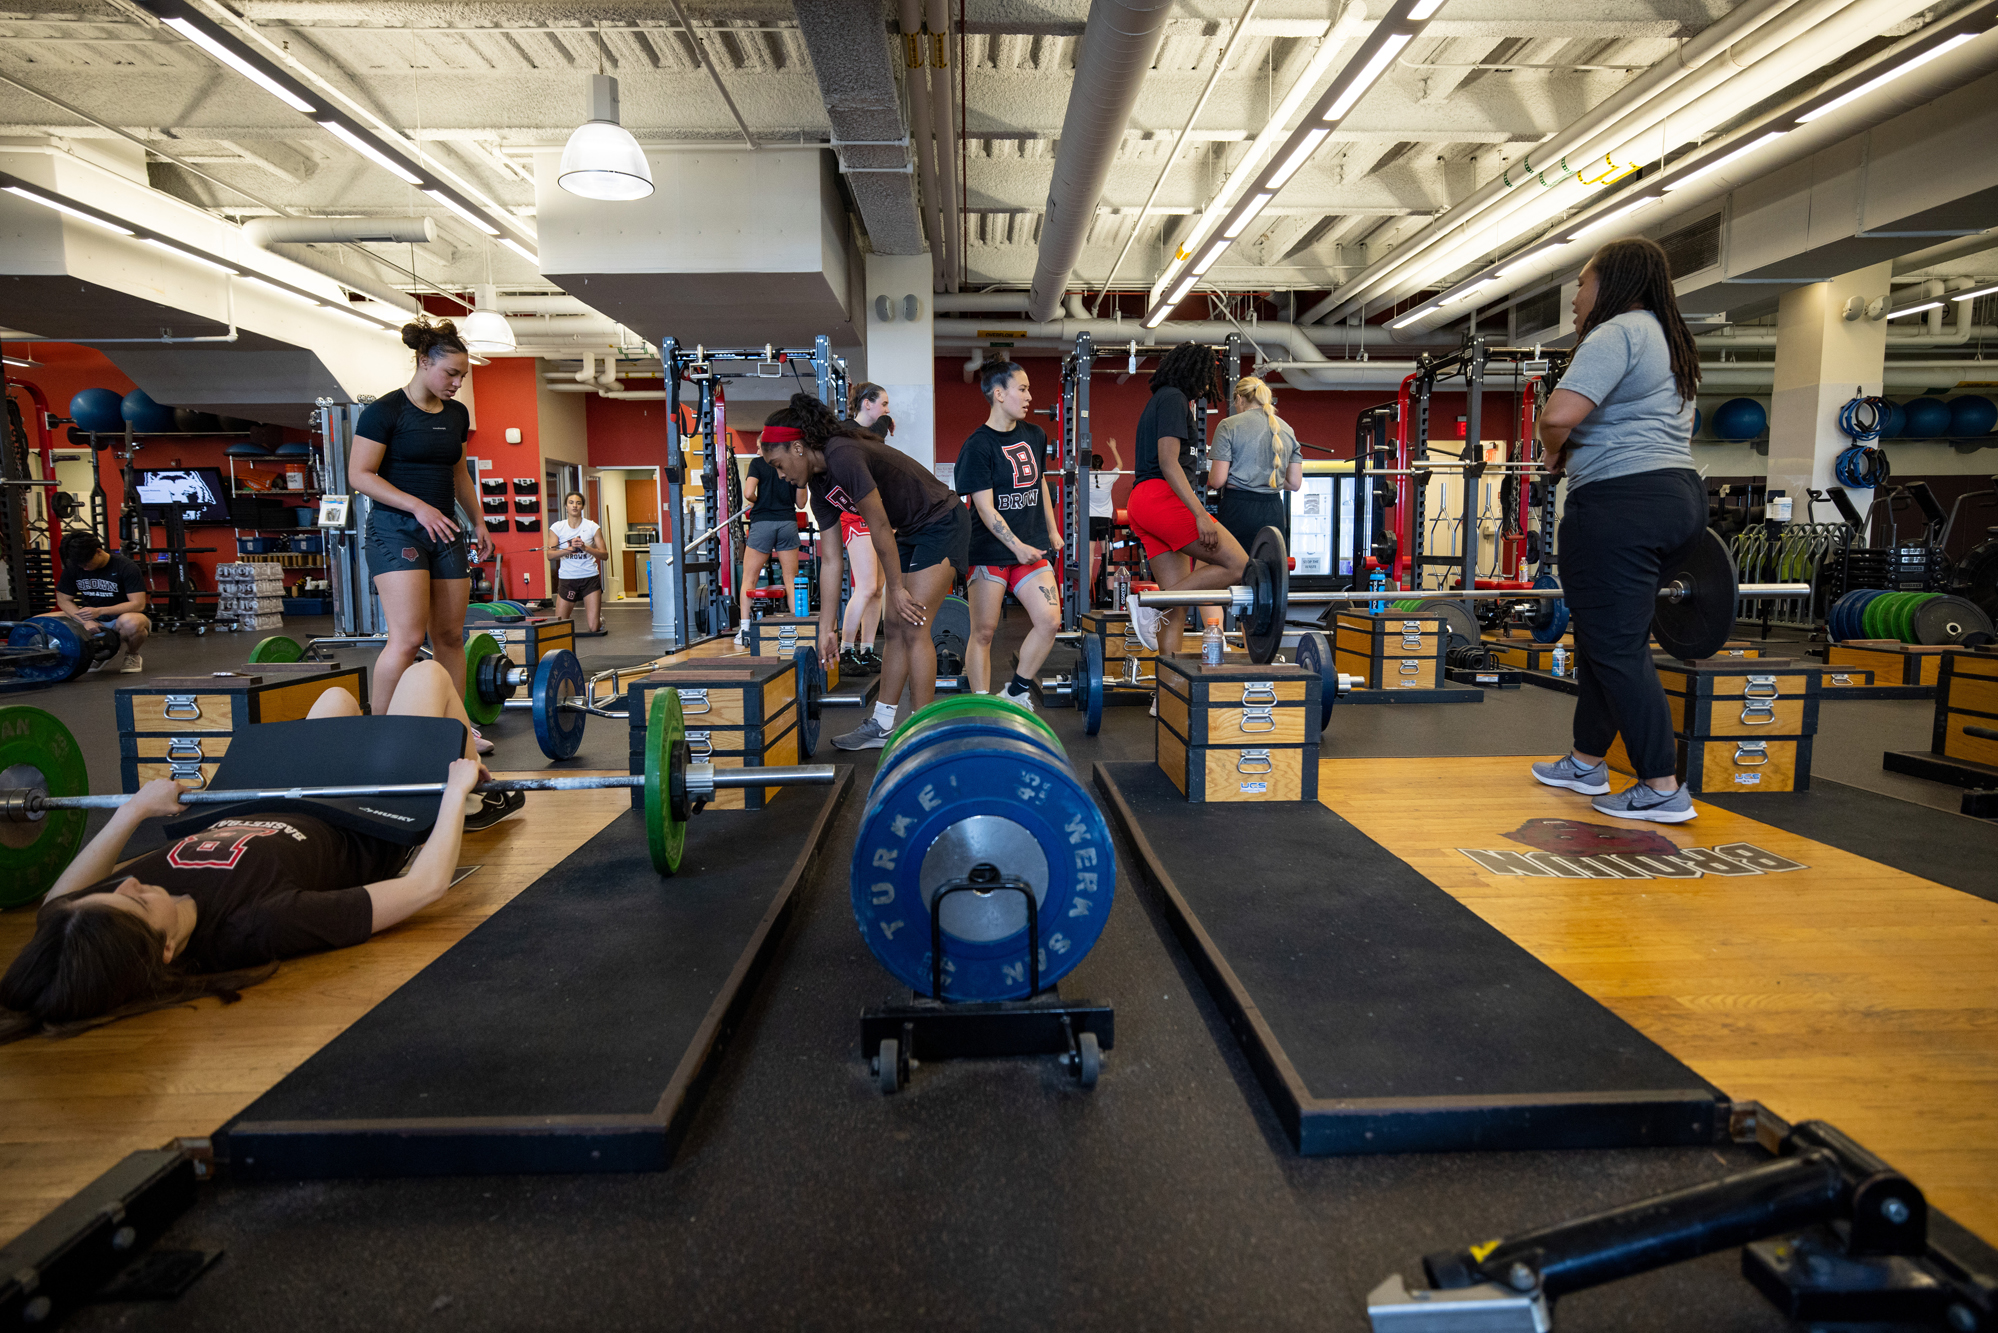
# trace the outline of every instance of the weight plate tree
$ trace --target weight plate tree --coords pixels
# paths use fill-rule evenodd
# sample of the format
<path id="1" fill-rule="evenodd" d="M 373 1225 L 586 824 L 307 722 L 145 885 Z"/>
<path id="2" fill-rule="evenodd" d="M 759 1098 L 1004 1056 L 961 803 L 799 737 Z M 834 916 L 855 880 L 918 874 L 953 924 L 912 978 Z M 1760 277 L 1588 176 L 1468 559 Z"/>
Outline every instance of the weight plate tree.
<path id="1" fill-rule="evenodd" d="M 1096 943 L 1110 910 L 1115 888 L 1115 853 L 1102 815 L 1039 727 L 1010 736 L 992 734 L 992 717 L 930 706 L 913 718 L 901 735 L 894 764 L 879 767 L 860 824 L 851 870 L 852 905 L 861 934 L 884 968 L 919 994 L 957 1002 L 1028 998 L 1035 963 L 1043 990 L 1071 971 Z M 967 884 L 979 887 L 951 892 L 933 921 L 930 904 L 940 891 Z M 1027 891 L 1036 903 L 1037 938 L 1028 939 Z M 940 995 L 931 976 L 934 963 L 944 978 Z M 941 960 L 932 956 L 933 933 L 943 946 Z M 994 698 L 997 708 L 1023 711 Z"/>

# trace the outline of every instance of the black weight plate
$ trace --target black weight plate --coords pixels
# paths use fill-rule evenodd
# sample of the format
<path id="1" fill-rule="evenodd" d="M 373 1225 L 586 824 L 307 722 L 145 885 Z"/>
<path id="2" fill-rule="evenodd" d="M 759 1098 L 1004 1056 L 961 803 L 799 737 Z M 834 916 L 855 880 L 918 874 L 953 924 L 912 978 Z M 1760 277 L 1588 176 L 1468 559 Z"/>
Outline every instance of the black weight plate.
<path id="1" fill-rule="evenodd" d="M 12 679 L 14 683 L 53 684 L 72 679 L 89 665 L 82 636 L 73 623 L 64 618 L 40 617 L 16 625 L 9 634 L 8 645 L 15 648 L 40 649 L 56 653 L 55 659 L 32 662 L 16 661 Z"/>
<path id="2" fill-rule="evenodd" d="M 1705 529 L 1682 551 L 1666 561 L 1661 572 L 1661 586 L 1683 585 L 1686 593 L 1681 601 L 1658 597 L 1651 628 L 1663 650 L 1674 657 L 1690 661 L 1712 656 L 1724 646 L 1734 626 L 1738 580 L 1735 563 L 1725 541 L 1711 529 Z"/>
<path id="3" fill-rule="evenodd" d="M 1424 614 L 1440 615 L 1445 623 L 1445 632 L 1454 640 L 1460 639 L 1467 645 L 1476 645 L 1482 642 L 1482 631 L 1474 613 L 1464 603 L 1449 601 L 1434 601 L 1424 608 Z"/>
<path id="4" fill-rule="evenodd" d="M 1913 642 L 1922 645 L 1946 645 L 1960 643 L 1970 634 L 1993 634 L 1993 621 L 1980 607 L 1965 598 L 1945 595 L 1932 598 L 1915 609 L 1912 618 Z"/>
<path id="5" fill-rule="evenodd" d="M 969 603 L 962 597 L 952 595 L 944 598 L 931 622 L 931 637 L 940 654 L 948 651 L 961 662 L 971 631 Z M 957 674 L 953 671 L 940 674 Z"/>
<path id="6" fill-rule="evenodd" d="M 1084 635 L 1080 679 L 1076 685 L 1084 714 L 1086 735 L 1096 735 L 1100 728 L 1103 712 L 1105 692 L 1103 647 L 1101 639 L 1093 635 Z"/>
<path id="7" fill-rule="evenodd" d="M 800 645 L 794 652 L 799 736 L 799 748 L 802 756 L 808 758 L 815 754 L 820 732 L 822 709 L 821 698 L 825 688 L 825 676 L 820 666 L 816 645 Z"/>
<path id="8" fill-rule="evenodd" d="M 562 706 L 567 701 L 579 699 L 585 691 L 585 681 L 576 655 L 568 650 L 556 650 L 541 658 L 536 670 L 532 690 L 534 724 L 537 742 L 551 760 L 567 760 L 575 755 L 582 741 L 587 715 L 581 710 Z"/>
<path id="9" fill-rule="evenodd" d="M 1252 661 L 1260 665 L 1273 661 L 1281 646 L 1287 611 L 1289 560 L 1286 543 L 1281 531 L 1273 526 L 1265 526 L 1258 531 L 1249 552 L 1249 585 L 1257 591 L 1256 602 L 1245 619 L 1244 638 Z"/>
<path id="10" fill-rule="evenodd" d="M 1294 652 L 1297 665 L 1319 676 L 1321 685 L 1320 732 L 1328 724 L 1337 696 L 1338 677 L 1330 641 L 1324 633 L 1317 631 L 1305 631 L 1298 639 Z"/>

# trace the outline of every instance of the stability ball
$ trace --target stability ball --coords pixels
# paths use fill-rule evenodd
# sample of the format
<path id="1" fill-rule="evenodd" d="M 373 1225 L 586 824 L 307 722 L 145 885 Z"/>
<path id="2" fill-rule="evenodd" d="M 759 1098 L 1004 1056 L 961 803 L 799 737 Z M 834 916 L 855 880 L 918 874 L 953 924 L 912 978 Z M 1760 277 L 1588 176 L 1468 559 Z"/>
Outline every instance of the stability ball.
<path id="1" fill-rule="evenodd" d="M 157 403 L 141 390 L 135 388 L 122 399 L 121 410 L 124 420 L 130 422 L 135 432 L 143 434 L 168 433 L 175 430 L 173 410 Z"/>
<path id="2" fill-rule="evenodd" d="M 1907 424 L 1907 412 L 1901 405 L 1882 398 L 1881 402 L 1879 439 L 1884 440 L 1900 438 L 1904 434 Z"/>
<path id="3" fill-rule="evenodd" d="M 1951 426 L 1951 412 L 1948 404 L 1937 398 L 1924 396 L 1909 401 L 1905 406 L 1905 437 L 1916 440 L 1937 438 L 1948 433 Z"/>
<path id="4" fill-rule="evenodd" d="M 1988 434 L 1998 422 L 1998 406 L 1988 397 L 1967 393 L 1949 401 L 1950 417 L 1949 435 L 1960 437 L 1973 437 Z"/>
<path id="5" fill-rule="evenodd" d="M 1696 438 L 1700 433 L 1703 422 L 1703 417 L 1700 410 L 1696 407 L 1692 428 L 1692 436 Z"/>
<path id="6" fill-rule="evenodd" d="M 126 424 L 121 412 L 121 398 L 115 391 L 104 388 L 88 388 L 77 393 L 71 400 L 69 414 L 76 426 L 87 433 L 122 433 Z"/>
<path id="7" fill-rule="evenodd" d="M 1762 435 L 1767 423 L 1766 409 L 1757 401 L 1750 398 L 1735 398 L 1722 403 L 1715 413 L 1712 425 L 1714 434 L 1720 439 L 1736 441 L 1750 440 Z"/>

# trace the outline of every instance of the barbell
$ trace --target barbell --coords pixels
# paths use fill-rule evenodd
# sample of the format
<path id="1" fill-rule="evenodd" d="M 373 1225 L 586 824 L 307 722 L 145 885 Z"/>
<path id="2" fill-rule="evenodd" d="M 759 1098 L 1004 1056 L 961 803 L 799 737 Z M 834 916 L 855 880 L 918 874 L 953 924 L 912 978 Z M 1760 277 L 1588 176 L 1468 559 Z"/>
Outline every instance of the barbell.
<path id="1" fill-rule="evenodd" d="M 1134 604 L 1156 609 L 1216 605 L 1229 607 L 1244 618 L 1244 636 L 1253 662 L 1268 663 L 1280 648 L 1289 604 L 1334 605 L 1373 602 L 1448 602 L 1479 600 L 1534 601 L 1565 608 L 1564 592 L 1558 585 L 1523 589 L 1442 589 L 1423 591 L 1339 591 L 1290 593 L 1289 558 L 1281 531 L 1264 526 L 1251 545 L 1244 584 L 1209 590 L 1141 592 L 1131 594 Z M 1724 541 L 1709 528 L 1667 566 L 1651 628 L 1663 650 L 1681 659 L 1695 660 L 1719 653 L 1733 629 L 1738 601 L 1746 599 L 1811 596 L 1809 583 L 1740 584 L 1732 555 Z"/>
<path id="2" fill-rule="evenodd" d="M 55 716 L 31 707 L 0 708 L 0 907 L 23 906 L 42 896 L 74 858 L 82 843 L 87 810 L 117 809 L 133 799 L 133 794 L 89 794 L 85 767 L 73 735 Z M 718 791 L 735 788 L 828 785 L 837 779 L 834 765 L 722 768 L 692 760 L 677 690 L 654 691 L 646 729 L 644 773 L 631 775 L 527 777 L 491 780 L 473 787 L 474 793 L 541 792 L 642 788 L 644 792 L 644 814 L 651 860 L 660 875 L 676 874 L 684 852 L 686 824 Z M 262 801 L 441 795 L 446 784 L 433 783 L 184 790 L 179 797 L 184 806 Z"/>

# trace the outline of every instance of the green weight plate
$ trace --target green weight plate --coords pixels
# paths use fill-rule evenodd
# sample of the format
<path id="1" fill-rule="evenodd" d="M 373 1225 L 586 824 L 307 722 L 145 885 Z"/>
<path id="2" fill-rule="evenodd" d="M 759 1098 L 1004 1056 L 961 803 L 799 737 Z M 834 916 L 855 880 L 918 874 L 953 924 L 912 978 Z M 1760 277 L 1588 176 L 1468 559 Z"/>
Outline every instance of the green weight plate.
<path id="1" fill-rule="evenodd" d="M 287 663 L 301 661 L 305 655 L 303 646 L 297 641 L 287 636 L 264 637 L 254 648 L 248 659 L 250 663 Z"/>
<path id="2" fill-rule="evenodd" d="M 489 701 L 482 697 L 477 687 L 479 676 L 479 664 L 482 659 L 501 655 L 502 649 L 497 640 L 489 633 L 475 633 L 466 640 L 463 700 L 467 713 L 474 724 L 483 727 L 496 722 L 502 713 L 502 701 Z"/>
<path id="3" fill-rule="evenodd" d="M 1897 618 L 1898 637 L 1905 643 L 1915 643 L 1915 616 L 1921 607 L 1941 595 L 1933 593 L 1914 593 L 1901 605 Z"/>
<path id="4" fill-rule="evenodd" d="M 678 690 L 664 688 L 653 691 L 645 735 L 645 816 L 649 851 L 656 871 L 665 877 L 676 873 L 683 859 L 686 836 L 685 772 L 688 750 Z"/>
<path id="5" fill-rule="evenodd" d="M 1882 633 L 1880 637 L 1887 639 L 1901 640 L 1905 623 L 1903 616 L 1904 609 L 1916 594 L 1902 592 L 1893 594 L 1882 600 L 1885 604 L 1880 621 Z"/>
<path id="6" fill-rule="evenodd" d="M 934 721 L 948 719 L 962 713 L 981 714 L 999 710 L 1029 719 L 1046 737 L 1058 754 L 1065 754 L 1059 739 L 1050 726 L 1034 712 L 993 695 L 961 694 L 938 699 L 903 722 L 890 736 L 884 746 L 877 768 L 877 775 L 885 767 L 889 755 L 915 732 Z"/>
<path id="7" fill-rule="evenodd" d="M 1882 620 L 1887 605 L 1897 594 L 1890 593 L 1876 597 L 1864 605 L 1862 613 L 1862 637 L 1869 639 L 1879 639 L 1888 637 L 1883 625 Z"/>
<path id="8" fill-rule="evenodd" d="M 0 788 L 43 788 L 50 796 L 88 795 L 88 770 L 75 739 L 61 721 L 39 708 L 17 706 L 0 709 Z M 42 819 L 24 822 L 0 822 L 0 909 L 33 904 L 54 884 L 82 846 L 87 815 L 82 809 L 47 812 Z"/>

